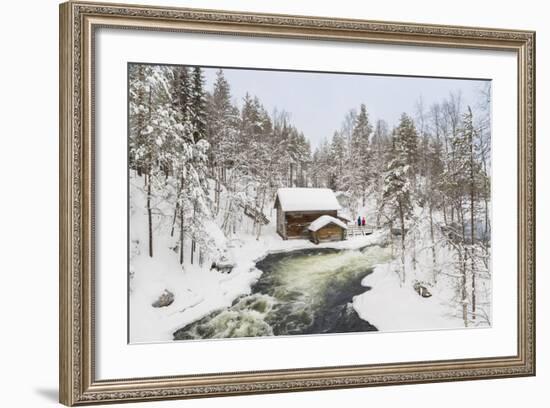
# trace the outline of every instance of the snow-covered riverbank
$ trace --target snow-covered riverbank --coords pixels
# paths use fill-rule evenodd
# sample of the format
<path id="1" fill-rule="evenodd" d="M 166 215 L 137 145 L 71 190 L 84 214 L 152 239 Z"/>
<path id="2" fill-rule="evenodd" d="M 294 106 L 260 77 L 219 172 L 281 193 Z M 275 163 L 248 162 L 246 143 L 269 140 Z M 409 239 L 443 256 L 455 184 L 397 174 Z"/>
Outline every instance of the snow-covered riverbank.
<path id="1" fill-rule="evenodd" d="M 368 236 L 355 237 L 345 241 L 323 243 L 316 245 L 306 240 L 282 240 L 276 233 L 273 226 L 267 225 L 259 241 L 253 235 L 243 235 L 228 243 L 228 256 L 235 264 L 231 273 L 222 273 L 214 269 L 210 270 L 206 265 L 201 269 L 198 265 L 186 265 L 183 271 L 174 252 L 169 249 L 169 245 L 161 243 L 157 246 L 162 253 L 157 253 L 153 259 L 143 254 L 135 256 L 132 262 L 134 273 L 131 279 L 130 308 L 130 324 L 131 330 L 130 337 L 131 343 L 171 341 L 176 330 L 216 310 L 229 307 L 236 298 L 250 293 L 251 287 L 262 274 L 255 266 L 257 262 L 270 253 L 274 253 L 313 248 L 357 249 L 367 246 L 383 243 L 388 235 L 380 231 Z M 174 302 L 168 306 L 157 308 L 151 306 L 166 289 L 174 294 Z"/>
<path id="2" fill-rule="evenodd" d="M 454 314 L 454 310 L 449 304 L 448 300 L 452 295 L 452 288 L 442 281 L 435 289 L 430 289 L 433 293 L 432 297 L 426 298 L 420 296 L 415 291 L 412 284 L 408 283 L 401 285 L 399 277 L 395 270 L 399 266 L 391 262 L 375 266 L 373 273 L 363 278 L 362 285 L 372 288 L 364 293 L 355 297 L 352 304 L 360 317 L 367 320 L 381 331 L 385 332 L 392 331 L 432 330 L 437 329 L 463 328 L 464 324 L 462 319 Z"/>

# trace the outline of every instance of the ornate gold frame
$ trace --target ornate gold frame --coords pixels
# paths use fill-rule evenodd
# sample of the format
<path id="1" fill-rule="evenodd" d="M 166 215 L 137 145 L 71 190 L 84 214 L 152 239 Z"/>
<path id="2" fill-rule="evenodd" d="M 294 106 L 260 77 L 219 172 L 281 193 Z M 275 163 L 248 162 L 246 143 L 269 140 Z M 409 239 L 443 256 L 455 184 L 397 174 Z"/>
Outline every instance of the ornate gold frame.
<path id="1" fill-rule="evenodd" d="M 353 387 L 535 375 L 535 32 L 524 31 L 296 16 L 241 13 L 236 12 L 76 2 L 60 4 L 60 373 L 60 401 L 66 405 L 182 398 Z M 93 167 L 93 63 L 94 29 L 105 26 L 151 30 L 176 31 L 346 41 L 360 41 L 403 45 L 407 44 L 512 51 L 517 54 L 518 70 L 518 276 L 518 347 L 516 355 L 488 358 L 373 365 L 368 365 L 168 377 L 96 380 L 94 374 L 94 277 L 93 202 L 94 192 Z"/>

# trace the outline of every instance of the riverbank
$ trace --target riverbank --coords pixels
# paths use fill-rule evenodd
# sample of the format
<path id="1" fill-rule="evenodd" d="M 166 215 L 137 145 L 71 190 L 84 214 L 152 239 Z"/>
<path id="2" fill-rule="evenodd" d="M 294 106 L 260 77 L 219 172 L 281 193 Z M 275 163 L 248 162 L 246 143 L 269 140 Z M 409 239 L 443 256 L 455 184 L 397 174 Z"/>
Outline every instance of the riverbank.
<path id="1" fill-rule="evenodd" d="M 239 297 L 230 308 L 219 310 L 175 332 L 174 339 L 181 340 L 216 338 L 298 335 L 311 334 L 362 332 L 377 330 L 366 320 L 360 318 L 354 310 L 351 303 L 354 297 L 368 290 L 361 283 L 362 279 L 370 273 L 375 265 L 388 261 L 390 249 L 375 245 L 368 245 L 359 250 L 349 249 L 323 248 L 318 247 L 270 253 L 254 265 L 263 272 L 258 280 L 252 285 L 250 294 Z"/>
<path id="2" fill-rule="evenodd" d="M 224 273 L 205 267 L 201 268 L 196 265 L 187 266 L 183 271 L 174 252 L 168 249 L 169 245 L 158 245 L 164 252 L 153 258 L 139 256 L 134 259 L 134 274 L 131 280 L 130 307 L 131 343 L 172 341 L 174 332 L 190 323 L 198 320 L 216 310 L 229 308 L 237 297 L 250 294 L 252 285 L 258 280 L 262 273 L 255 264 L 269 254 L 316 248 L 357 249 L 371 245 L 382 244 L 387 238 L 387 233 L 378 230 L 370 236 L 355 237 L 345 241 L 323 243 L 316 245 L 306 240 L 282 240 L 276 233 L 273 226 L 268 225 L 258 241 L 253 235 L 241 235 L 237 238 L 228 241 L 228 256 L 235 264 L 231 273 Z M 174 302 L 168 306 L 156 309 L 151 306 L 166 289 L 174 294 Z"/>
<path id="3" fill-rule="evenodd" d="M 395 271 L 400 268 L 398 262 L 394 260 L 388 263 L 380 264 L 375 267 L 372 273 L 365 277 L 362 281 L 362 285 L 371 289 L 355 297 L 353 301 L 353 307 L 361 318 L 367 319 L 382 332 L 431 330 L 464 328 L 464 323 L 461 317 L 456 315 L 456 310 L 449 302 L 455 292 L 451 282 L 441 277 L 436 287 L 429 288 L 433 296 L 426 298 L 422 297 L 414 290 L 412 282 L 408 281 L 401 284 L 399 276 Z"/>

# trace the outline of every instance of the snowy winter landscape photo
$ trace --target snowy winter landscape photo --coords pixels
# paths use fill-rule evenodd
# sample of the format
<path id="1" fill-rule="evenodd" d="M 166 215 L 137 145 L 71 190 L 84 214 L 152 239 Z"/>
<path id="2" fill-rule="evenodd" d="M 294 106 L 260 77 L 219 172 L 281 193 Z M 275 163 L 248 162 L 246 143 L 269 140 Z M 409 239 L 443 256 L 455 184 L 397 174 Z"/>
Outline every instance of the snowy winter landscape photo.
<path id="1" fill-rule="evenodd" d="M 490 328 L 492 316 L 491 213 L 491 82 L 486 80 L 418 77 L 132 63 L 128 64 L 128 251 L 129 343 L 134 343 L 335 333 Z"/>

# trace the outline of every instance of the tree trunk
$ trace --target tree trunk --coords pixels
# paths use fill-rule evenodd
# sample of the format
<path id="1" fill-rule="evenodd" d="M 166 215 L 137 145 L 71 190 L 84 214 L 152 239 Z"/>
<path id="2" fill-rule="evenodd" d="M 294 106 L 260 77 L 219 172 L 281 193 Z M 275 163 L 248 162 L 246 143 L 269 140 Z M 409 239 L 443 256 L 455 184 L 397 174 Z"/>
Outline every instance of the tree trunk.
<path id="1" fill-rule="evenodd" d="M 462 277 L 461 280 L 461 287 L 462 313 L 465 327 L 469 326 L 468 318 L 467 291 L 466 287 L 467 283 L 466 272 L 466 257 L 465 252 L 460 255 L 461 260 L 460 264 Z"/>
<path id="2" fill-rule="evenodd" d="M 471 270 L 472 278 L 472 319 L 475 320 L 476 308 L 476 280 L 475 271 L 474 252 L 475 230 L 475 216 L 474 212 L 475 202 L 475 190 L 474 157 L 473 134 L 470 138 L 470 229 L 471 227 L 470 236 L 470 242 L 471 246 L 470 253 Z"/>
<path id="3" fill-rule="evenodd" d="M 263 214 L 264 207 L 265 203 L 266 195 L 266 189 L 264 188 L 262 193 L 262 197 L 261 204 L 259 208 L 259 211 Z M 259 240 L 261 233 L 262 226 L 262 222 L 258 222 L 258 227 L 256 239 L 256 240 L 260 241 Z"/>
<path id="4" fill-rule="evenodd" d="M 484 218 L 484 241 L 486 242 L 488 241 L 489 229 L 490 229 L 489 216 L 488 202 L 487 198 L 484 198 L 484 213 L 485 211 Z"/>
<path id="5" fill-rule="evenodd" d="M 457 210 L 457 221 L 460 223 L 461 227 L 461 238 L 462 242 L 466 242 L 466 223 L 464 215 L 463 204 L 461 199 L 460 201 Z"/>
<path id="6" fill-rule="evenodd" d="M 180 257 L 179 261 L 182 265 L 184 261 L 184 210 L 183 205 L 180 205 L 178 201 L 179 208 L 180 230 Z M 180 194 L 182 194 L 183 186 L 183 177 L 180 177 L 180 181 L 181 185 L 180 190 Z"/>
<path id="7" fill-rule="evenodd" d="M 179 201 L 177 201 L 176 204 L 174 212 L 172 224 L 171 229 L 170 235 L 172 238 L 174 234 L 176 221 L 178 217 Z M 179 196 L 179 193 L 176 195 Z"/>
<path id="8" fill-rule="evenodd" d="M 404 212 L 402 207 L 402 203 L 399 203 L 399 214 L 401 226 L 401 261 L 402 273 L 401 280 L 404 285 L 405 282 L 405 237 L 404 216 Z"/>
<path id="9" fill-rule="evenodd" d="M 180 265 L 183 265 L 184 261 L 184 233 L 182 227 L 180 230 L 180 256 L 179 261 Z"/>
<path id="10" fill-rule="evenodd" d="M 218 201 L 219 187 L 218 187 L 220 182 L 219 177 L 219 173 L 218 169 L 215 165 L 212 171 L 212 176 L 214 179 L 214 214 L 218 215 L 219 210 L 220 210 L 218 206 Z"/>
<path id="11" fill-rule="evenodd" d="M 389 220 L 390 239 L 390 252 L 391 258 L 394 258 L 395 254 L 393 231 L 393 220 Z"/>
<path id="12" fill-rule="evenodd" d="M 149 250 L 149 256 L 153 258 L 153 241 L 152 220 L 151 197 L 152 193 L 151 190 L 151 186 L 150 173 L 147 177 L 147 200 L 146 207 L 147 205 L 148 222 Z"/>
<path id="13" fill-rule="evenodd" d="M 221 167 L 216 167 L 216 178 L 215 189 L 216 187 L 215 196 L 215 214 L 218 215 L 219 213 L 220 205 L 221 187 L 221 183 L 220 179 L 222 178 L 223 170 Z"/>
<path id="14" fill-rule="evenodd" d="M 433 221 L 433 204 L 431 200 L 430 199 L 429 208 L 430 233 L 430 236 L 432 244 L 432 266 L 433 280 L 434 284 L 437 283 L 437 277 L 438 273 L 437 268 L 437 262 L 435 244 L 434 224 Z"/>
<path id="15" fill-rule="evenodd" d="M 190 260 L 191 264 L 193 264 L 194 258 L 195 247 L 196 247 L 195 237 L 196 236 L 192 235 L 191 252 L 191 256 Z M 196 205 L 195 203 L 193 210 L 193 220 L 196 216 Z"/>
<path id="16" fill-rule="evenodd" d="M 416 234 L 416 229 L 411 228 L 410 232 L 413 233 L 408 235 L 412 238 L 410 243 L 412 251 L 412 260 L 411 258 L 413 268 L 413 272 L 416 273 L 417 261 L 416 246 L 416 242 L 415 238 Z"/>
<path id="17" fill-rule="evenodd" d="M 380 227 L 380 221 L 382 204 L 383 198 L 382 198 L 380 193 L 377 193 L 377 200 L 376 219 L 376 228 L 379 229 Z"/>
<path id="18" fill-rule="evenodd" d="M 488 235 L 490 227 L 489 218 L 488 200 L 487 197 L 489 189 L 487 175 L 487 168 L 486 161 L 484 153 L 482 157 L 483 162 L 484 176 L 485 174 L 484 181 L 484 213 L 485 211 L 484 218 L 484 242 L 488 241 Z"/>

